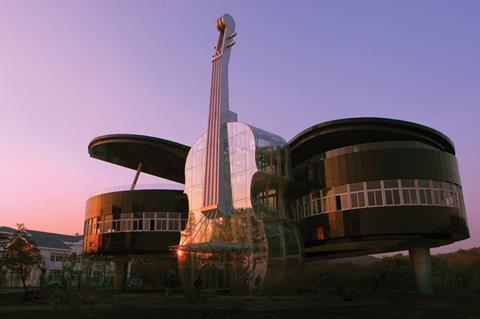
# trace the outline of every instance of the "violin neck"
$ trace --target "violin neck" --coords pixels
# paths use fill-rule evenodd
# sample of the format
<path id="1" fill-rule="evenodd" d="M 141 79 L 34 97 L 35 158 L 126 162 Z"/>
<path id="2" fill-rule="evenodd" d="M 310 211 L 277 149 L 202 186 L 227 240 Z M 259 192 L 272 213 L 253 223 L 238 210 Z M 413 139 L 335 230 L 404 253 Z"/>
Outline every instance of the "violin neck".
<path id="1" fill-rule="evenodd" d="M 212 76 L 207 135 L 206 157 L 202 213 L 212 212 L 218 215 L 223 215 L 231 208 L 231 201 L 230 171 L 227 145 L 228 139 L 227 123 L 237 121 L 237 115 L 229 110 L 228 73 L 228 67 L 230 50 L 223 50 L 220 54 L 217 49 L 212 58 Z M 219 41 L 219 45 L 223 45 L 223 40 Z M 224 36 L 221 31 L 220 40 Z"/>

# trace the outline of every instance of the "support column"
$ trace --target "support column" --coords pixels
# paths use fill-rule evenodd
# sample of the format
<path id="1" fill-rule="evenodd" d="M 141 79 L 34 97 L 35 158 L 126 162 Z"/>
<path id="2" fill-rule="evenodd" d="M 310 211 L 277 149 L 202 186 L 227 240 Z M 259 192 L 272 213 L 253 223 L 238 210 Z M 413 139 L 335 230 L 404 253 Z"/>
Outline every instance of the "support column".
<path id="1" fill-rule="evenodd" d="M 416 281 L 417 288 L 417 292 L 422 295 L 433 295 L 432 275 L 430 253 L 430 248 L 417 247 L 415 248 L 409 248 L 409 255 L 414 269 Z"/>
<path id="2" fill-rule="evenodd" d="M 134 190 L 140 174 L 142 167 L 142 162 L 139 162 L 135 176 L 131 186 L 131 189 L 129 190 Z"/>
<path id="3" fill-rule="evenodd" d="M 127 274 L 128 261 L 120 260 L 115 260 L 114 263 L 115 270 L 114 271 L 114 290 L 122 291 L 125 290 Z"/>

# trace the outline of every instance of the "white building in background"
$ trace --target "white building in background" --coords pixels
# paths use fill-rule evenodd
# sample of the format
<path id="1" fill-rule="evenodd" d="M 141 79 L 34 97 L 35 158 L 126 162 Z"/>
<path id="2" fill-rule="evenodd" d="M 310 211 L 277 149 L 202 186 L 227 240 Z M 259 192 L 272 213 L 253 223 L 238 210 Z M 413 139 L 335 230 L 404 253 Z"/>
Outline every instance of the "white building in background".
<path id="1" fill-rule="evenodd" d="M 63 266 L 63 261 L 65 257 L 74 253 L 78 255 L 82 254 L 83 240 L 83 236 L 78 234 L 74 235 L 68 235 L 31 230 L 25 230 L 26 236 L 40 251 L 45 261 L 46 271 L 45 278 L 47 283 L 58 282 L 60 277 Z M 0 226 L 0 251 L 2 246 L 9 242 L 17 230 L 6 226 Z M 0 282 L 4 287 L 22 287 L 21 280 L 11 273 L 3 273 L 4 278 Z M 27 285 L 33 287 L 38 287 L 40 284 L 41 271 L 38 269 L 34 269 L 27 280 Z"/>

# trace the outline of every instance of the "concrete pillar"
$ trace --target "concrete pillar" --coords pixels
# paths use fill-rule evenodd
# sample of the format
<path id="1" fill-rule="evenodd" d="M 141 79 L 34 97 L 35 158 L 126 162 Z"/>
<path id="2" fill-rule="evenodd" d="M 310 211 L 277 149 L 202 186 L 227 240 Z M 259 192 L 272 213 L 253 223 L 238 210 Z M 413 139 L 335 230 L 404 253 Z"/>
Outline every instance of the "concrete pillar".
<path id="1" fill-rule="evenodd" d="M 432 274 L 430 254 L 430 249 L 428 248 L 416 247 L 418 248 L 410 248 L 409 251 L 410 259 L 412 263 L 414 269 L 416 281 L 417 288 L 417 292 L 422 295 L 433 295 Z"/>
<path id="2" fill-rule="evenodd" d="M 128 261 L 119 260 L 115 260 L 117 261 L 114 261 L 114 268 L 115 266 L 114 273 L 114 290 L 122 291 L 125 290 L 127 274 Z"/>

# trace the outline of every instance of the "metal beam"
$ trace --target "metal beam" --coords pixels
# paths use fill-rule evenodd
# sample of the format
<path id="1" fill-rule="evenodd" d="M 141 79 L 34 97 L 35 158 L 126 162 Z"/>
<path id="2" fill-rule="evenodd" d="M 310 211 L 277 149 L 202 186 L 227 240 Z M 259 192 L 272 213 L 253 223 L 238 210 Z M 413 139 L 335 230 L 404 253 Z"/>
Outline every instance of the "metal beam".
<path id="1" fill-rule="evenodd" d="M 136 174 L 135 176 L 130 190 L 134 190 L 140 174 L 142 166 L 142 162 L 139 162 L 138 168 L 137 169 Z"/>

